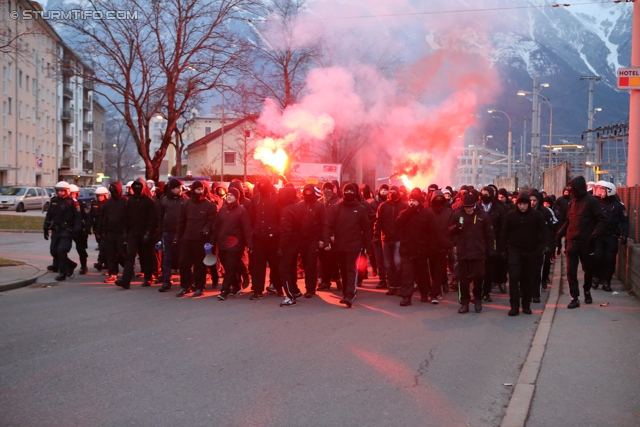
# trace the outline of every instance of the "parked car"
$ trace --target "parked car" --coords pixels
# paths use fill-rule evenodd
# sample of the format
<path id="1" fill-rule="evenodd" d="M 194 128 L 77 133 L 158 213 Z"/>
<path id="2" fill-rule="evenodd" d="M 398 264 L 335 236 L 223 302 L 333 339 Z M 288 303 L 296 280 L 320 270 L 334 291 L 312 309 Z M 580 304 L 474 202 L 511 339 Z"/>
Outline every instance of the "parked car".
<path id="1" fill-rule="evenodd" d="M 23 212 L 30 209 L 47 210 L 49 205 L 49 196 L 42 188 L 23 186 L 14 186 L 6 189 L 0 195 L 0 209 L 5 210 L 14 210 L 17 212 Z"/>

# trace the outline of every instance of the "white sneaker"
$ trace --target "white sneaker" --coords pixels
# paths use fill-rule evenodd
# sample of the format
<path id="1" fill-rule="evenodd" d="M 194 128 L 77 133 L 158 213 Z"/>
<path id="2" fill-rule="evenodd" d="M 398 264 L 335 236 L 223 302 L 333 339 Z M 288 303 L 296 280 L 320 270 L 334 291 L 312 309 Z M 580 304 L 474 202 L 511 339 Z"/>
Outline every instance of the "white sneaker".
<path id="1" fill-rule="evenodd" d="M 281 307 L 292 306 L 296 305 L 296 301 L 295 299 L 291 299 L 287 297 L 286 296 L 280 304 Z"/>

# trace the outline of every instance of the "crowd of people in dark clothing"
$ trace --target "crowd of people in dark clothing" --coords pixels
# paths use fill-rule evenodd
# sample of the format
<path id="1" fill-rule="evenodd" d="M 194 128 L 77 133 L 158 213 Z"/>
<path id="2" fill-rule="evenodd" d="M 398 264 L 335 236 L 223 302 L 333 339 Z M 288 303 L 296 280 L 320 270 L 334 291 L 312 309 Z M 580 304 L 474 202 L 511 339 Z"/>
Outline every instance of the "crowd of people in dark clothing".
<path id="1" fill-rule="evenodd" d="M 267 291 L 282 297 L 280 307 L 295 306 L 301 298 L 312 298 L 319 291 L 330 291 L 334 283 L 341 296 L 340 303 L 352 308 L 358 289 L 369 276 L 378 277 L 377 289 L 386 289 L 386 295 L 400 297 L 399 305 L 410 306 L 417 290 L 422 303 L 438 304 L 445 292 L 458 291 L 459 313 L 482 310 L 482 302 L 492 302 L 491 292 L 509 293 L 510 315 L 531 314 L 531 304 L 541 303 L 541 293 L 550 282 L 550 267 L 556 255 L 561 255 L 564 241 L 571 301 L 568 308 L 580 307 L 580 293 L 577 271 L 580 262 L 584 271 L 584 303 L 592 303 L 591 289 L 601 286 L 604 291 L 610 291 L 619 243 L 626 244 L 629 231 L 628 216 L 613 184 L 602 181 L 588 185 L 582 176 L 573 179 L 560 197 L 533 189 L 519 193 L 489 185 L 479 189 L 464 185 L 456 191 L 433 184 L 424 190 L 384 184 L 374 192 L 368 185 L 327 183 L 298 188 L 288 183 L 278 190 L 267 176 L 260 179 L 255 186 L 235 179 L 228 185 L 197 180 L 188 187 L 176 178 L 159 184 L 139 178 L 123 187 L 118 181 L 96 191 L 96 200 L 88 206 L 78 200 L 78 188 L 65 182 L 58 183 L 44 223 L 45 240 L 51 238 L 52 265 L 47 268 L 56 273 L 59 282 L 73 275 L 78 264 L 67 258 L 74 241 L 80 258 L 79 274 L 87 274 L 87 238 L 94 233 L 100 251 L 94 269 L 107 273 L 105 281 L 129 290 L 135 275 L 136 257 L 139 261 L 143 288 L 158 282 L 160 292 L 172 291 L 176 269 L 179 273 L 180 289 L 176 297 L 203 296 L 209 276 L 212 289 L 220 288 L 217 299 L 224 301 L 251 287 L 251 300 L 261 300 Z M 304 295 L 298 284 L 298 279 L 304 278 Z"/>

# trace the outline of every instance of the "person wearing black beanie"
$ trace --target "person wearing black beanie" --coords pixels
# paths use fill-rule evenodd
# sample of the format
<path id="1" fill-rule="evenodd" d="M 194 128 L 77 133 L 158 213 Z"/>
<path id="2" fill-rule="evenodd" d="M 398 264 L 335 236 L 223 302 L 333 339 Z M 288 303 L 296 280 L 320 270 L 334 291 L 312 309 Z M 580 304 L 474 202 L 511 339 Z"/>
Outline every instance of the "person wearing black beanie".
<path id="1" fill-rule="evenodd" d="M 319 256 L 321 272 L 321 282 L 317 290 L 329 290 L 331 286 L 331 281 L 335 282 L 339 291 L 342 287 L 339 270 L 334 251 L 320 251 Z M 335 185 L 331 182 L 325 182 L 322 187 L 322 202 L 328 214 L 332 207 L 340 203 L 341 199 L 336 193 Z"/>
<path id="2" fill-rule="evenodd" d="M 161 199 L 158 205 L 158 230 L 162 244 L 162 285 L 158 292 L 166 292 L 170 291 L 172 285 L 171 278 L 172 276 L 171 271 L 173 267 L 178 268 L 180 256 L 179 251 L 181 242 L 177 241 L 173 244 L 176 235 L 178 224 L 182 210 L 188 199 L 182 192 L 182 184 L 180 180 L 176 179 L 171 179 L 166 187 L 168 190 L 165 197 Z"/>

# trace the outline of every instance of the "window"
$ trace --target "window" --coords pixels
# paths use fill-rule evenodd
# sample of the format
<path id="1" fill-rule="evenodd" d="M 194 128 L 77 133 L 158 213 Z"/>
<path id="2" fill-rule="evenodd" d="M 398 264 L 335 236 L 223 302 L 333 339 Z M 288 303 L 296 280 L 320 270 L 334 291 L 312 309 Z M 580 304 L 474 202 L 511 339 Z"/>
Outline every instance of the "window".
<path id="1" fill-rule="evenodd" d="M 7 161 L 7 148 L 8 150 L 7 137 L 5 136 L 3 136 L 3 162 L 6 163 Z"/>
<path id="2" fill-rule="evenodd" d="M 7 85 L 7 81 L 8 77 L 7 67 L 3 67 L 3 93 L 6 94 Z"/>
<path id="3" fill-rule="evenodd" d="M 225 165 L 235 165 L 236 163 L 236 153 L 234 152 L 224 152 L 224 161 Z"/>
<path id="4" fill-rule="evenodd" d="M 37 81 L 34 77 L 34 79 L 32 79 L 32 93 L 35 95 L 33 96 L 37 96 Z"/>
<path id="5" fill-rule="evenodd" d="M 26 79 L 26 91 L 28 92 L 31 90 L 29 89 L 30 83 L 30 78 L 27 74 Z"/>
<path id="6" fill-rule="evenodd" d="M 23 102 L 19 101 L 18 106 L 18 115 L 21 120 L 22 118 L 22 103 Z"/>
<path id="7" fill-rule="evenodd" d="M 22 133 L 19 133 L 18 140 L 18 150 L 22 150 Z"/>
<path id="8" fill-rule="evenodd" d="M 19 70 L 18 75 L 19 87 L 22 87 L 22 74 L 23 74 L 21 70 Z"/>
<path id="9" fill-rule="evenodd" d="M 12 113 L 12 98 L 10 97 L 8 97 L 7 106 L 7 115 L 11 115 Z"/>
<path id="10" fill-rule="evenodd" d="M 42 196 L 43 194 L 42 190 L 41 188 L 37 188 L 37 194 L 38 196 Z"/>
<path id="11" fill-rule="evenodd" d="M 3 103 L 3 128 L 7 129 L 7 104 L 5 100 Z"/>
<path id="12" fill-rule="evenodd" d="M 211 127 L 205 127 L 205 136 L 210 134 L 211 132 Z"/>

